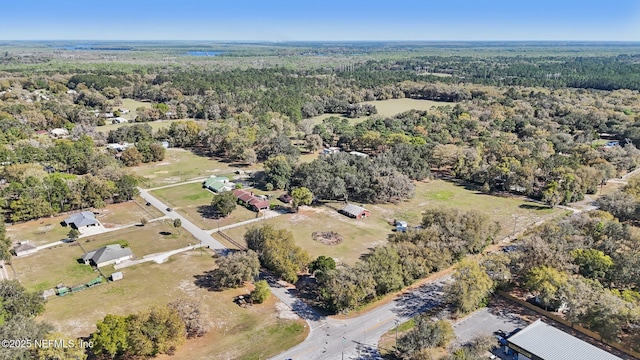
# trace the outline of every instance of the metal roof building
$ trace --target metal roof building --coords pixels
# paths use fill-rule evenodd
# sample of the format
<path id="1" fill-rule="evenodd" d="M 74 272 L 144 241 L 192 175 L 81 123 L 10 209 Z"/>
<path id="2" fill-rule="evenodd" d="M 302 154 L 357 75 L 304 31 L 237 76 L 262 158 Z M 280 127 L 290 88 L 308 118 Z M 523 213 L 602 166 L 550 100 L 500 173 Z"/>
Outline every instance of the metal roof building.
<path id="1" fill-rule="evenodd" d="M 74 226 L 78 229 L 88 226 L 94 226 L 99 224 L 93 213 L 88 211 L 83 211 L 72 215 L 64 220 L 65 223 L 70 226 Z"/>
<path id="2" fill-rule="evenodd" d="M 123 248 L 118 244 L 111 244 L 113 245 L 108 245 L 99 249 L 91 251 L 85 254 L 82 259 L 88 266 L 92 263 L 99 267 L 105 266 L 111 264 L 117 264 L 125 260 L 130 260 L 133 256 L 131 249 L 127 247 Z"/>
<path id="3" fill-rule="evenodd" d="M 508 347 L 519 354 L 517 360 L 565 360 L 569 359 L 600 360 L 622 360 L 620 358 L 539 320 L 533 323 L 514 335 L 507 339 Z"/>

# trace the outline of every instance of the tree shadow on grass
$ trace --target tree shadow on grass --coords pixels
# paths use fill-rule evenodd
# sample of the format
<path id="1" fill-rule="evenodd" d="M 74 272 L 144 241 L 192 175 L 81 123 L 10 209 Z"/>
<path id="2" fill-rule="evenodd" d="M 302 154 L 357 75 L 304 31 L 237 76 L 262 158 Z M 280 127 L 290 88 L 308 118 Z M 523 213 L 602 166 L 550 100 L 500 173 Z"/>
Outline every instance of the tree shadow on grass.
<path id="1" fill-rule="evenodd" d="M 213 291 L 220 292 L 226 289 L 219 287 L 219 281 L 216 280 L 218 275 L 216 270 L 205 271 L 203 274 L 198 274 L 194 275 L 195 280 L 194 284 L 199 287 L 205 289 L 209 291 Z"/>
<path id="2" fill-rule="evenodd" d="M 519 205 L 519 208 L 530 210 L 547 210 L 551 208 L 550 206 L 539 204 L 525 203 Z"/>
<path id="3" fill-rule="evenodd" d="M 202 205 L 197 207 L 197 211 L 203 218 L 212 219 L 217 219 L 222 218 L 222 214 L 215 210 L 213 206 L 209 205 Z"/>

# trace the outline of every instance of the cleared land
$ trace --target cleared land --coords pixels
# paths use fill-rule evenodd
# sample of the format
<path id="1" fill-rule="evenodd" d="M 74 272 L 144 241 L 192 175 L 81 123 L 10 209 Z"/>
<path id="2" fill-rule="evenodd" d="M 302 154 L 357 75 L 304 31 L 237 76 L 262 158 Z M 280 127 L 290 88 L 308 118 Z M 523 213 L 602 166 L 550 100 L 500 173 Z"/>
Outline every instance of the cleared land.
<path id="1" fill-rule="evenodd" d="M 397 99 L 379 100 L 362 102 L 361 104 L 367 104 L 376 106 L 377 112 L 376 116 L 389 117 L 411 110 L 428 110 L 435 106 L 455 105 L 455 103 L 449 102 L 443 102 L 428 100 L 412 99 L 404 98 L 402 99 Z M 336 117 L 349 120 L 350 124 L 356 124 L 365 121 L 369 117 L 349 118 L 344 117 L 343 114 L 322 114 L 309 119 L 312 124 L 321 124 L 323 120 L 332 117 Z"/>
<path id="2" fill-rule="evenodd" d="M 95 323 L 109 313 L 114 314 L 125 315 L 157 305 L 162 305 L 181 297 L 196 298 L 202 302 L 203 310 L 212 326 L 211 331 L 204 337 L 187 341 L 174 357 L 159 357 L 163 359 L 263 359 L 276 354 L 302 341 L 308 332 L 302 320 L 279 320 L 273 297 L 264 304 L 246 308 L 242 308 L 234 304 L 232 300 L 235 296 L 248 293 L 250 289 L 244 288 L 219 292 L 212 292 L 194 285 L 194 276 L 215 268 L 215 261 L 207 249 L 186 252 L 174 256 L 165 264 L 147 263 L 124 269 L 124 279 L 85 290 L 79 293 L 50 299 L 46 305 L 46 312 L 37 319 L 52 322 L 61 332 L 74 336 L 86 336 L 95 330 Z M 259 338 L 260 346 L 255 342 Z"/>
<path id="3" fill-rule="evenodd" d="M 402 99 L 398 99 L 380 100 L 363 102 L 362 104 L 374 105 L 378 111 L 377 115 L 388 117 L 410 110 L 428 110 L 433 107 L 450 105 L 454 107 L 455 103 L 449 102 L 444 102 L 428 100 L 412 99 L 404 98 Z"/>
<path id="4" fill-rule="evenodd" d="M 422 216 L 421 212 L 427 209 L 445 207 L 467 210 L 476 210 L 486 214 L 501 225 L 500 238 L 512 234 L 515 228 L 519 230 L 547 216 L 554 216 L 563 212 L 517 198 L 509 198 L 486 195 L 446 181 L 434 180 L 427 182 L 417 182 L 415 198 L 398 204 L 365 205 L 371 212 L 371 218 L 359 220 L 350 219 L 327 207 L 303 207 L 297 214 L 285 215 L 247 226 L 227 230 L 224 232 L 240 243 L 244 243 L 244 234 L 250 226 L 270 224 L 277 228 L 284 228 L 292 231 L 297 244 L 307 250 L 313 258 L 321 255 L 330 256 L 345 264 L 354 264 L 361 256 L 375 246 L 386 242 L 388 234 L 392 232 L 393 219 L 407 221 L 410 226 L 419 225 Z M 324 245 L 313 240 L 311 234 L 315 231 L 334 231 L 343 236 L 342 244 L 333 246 Z M 343 206 L 336 203 L 337 208 Z"/>
<path id="5" fill-rule="evenodd" d="M 61 225 L 62 220 L 79 211 L 75 211 L 56 216 L 34 220 L 13 225 L 7 226 L 7 233 L 11 240 L 15 242 L 27 240 L 37 245 L 43 245 L 67 238 L 70 228 Z M 109 205 L 102 209 L 97 209 L 98 214 L 97 219 L 107 228 L 111 228 L 139 223 L 142 216 L 148 220 L 162 216 L 163 214 L 155 208 L 144 206 L 144 200 L 137 196 L 134 200 L 135 201 Z"/>
<path id="6" fill-rule="evenodd" d="M 189 151 L 175 148 L 171 148 L 166 151 L 165 160 L 161 162 L 144 165 L 132 168 L 135 173 L 143 178 L 141 186 L 149 188 L 153 188 L 199 178 L 203 178 L 212 175 L 232 175 L 238 168 L 233 166 L 228 163 L 224 163 L 211 158 L 196 155 Z M 254 170 L 259 168 L 255 164 L 254 167 L 242 168 L 242 170 Z"/>
<path id="7" fill-rule="evenodd" d="M 152 222 L 143 227 L 137 226 L 92 237 L 79 239 L 76 243 L 65 243 L 54 247 L 41 250 L 34 254 L 24 257 L 12 259 L 12 265 L 20 281 L 27 289 L 39 291 L 52 288 L 61 283 L 70 286 L 86 283 L 100 274 L 94 273 L 91 267 L 77 262 L 85 253 L 109 244 L 128 243 L 135 257 L 141 258 L 145 255 L 177 249 L 197 242 L 190 234 L 183 230 L 180 234 L 172 225 L 159 222 Z M 100 268 L 108 276 L 115 271 L 111 265 Z M 91 292 L 93 288 L 85 291 Z"/>
<path id="8" fill-rule="evenodd" d="M 215 195 L 208 190 L 203 188 L 201 183 L 198 182 L 155 190 L 150 193 L 161 199 L 166 203 L 198 226 L 204 229 L 211 229 L 255 218 L 257 214 L 241 206 L 237 206 L 235 210 L 230 215 L 225 218 L 215 219 L 209 214 L 207 214 L 208 208 L 211 203 L 212 199 Z"/>

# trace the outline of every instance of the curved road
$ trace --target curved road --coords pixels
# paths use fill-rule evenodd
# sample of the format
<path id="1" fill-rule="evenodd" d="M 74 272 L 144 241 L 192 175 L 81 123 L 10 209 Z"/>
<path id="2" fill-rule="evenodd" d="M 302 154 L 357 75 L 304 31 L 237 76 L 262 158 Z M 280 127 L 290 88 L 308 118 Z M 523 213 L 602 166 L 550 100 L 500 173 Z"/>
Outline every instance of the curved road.
<path id="1" fill-rule="evenodd" d="M 295 289 L 282 287 L 269 278 L 273 294 L 288 305 L 309 323 L 311 331 L 306 340 L 296 346 L 272 358 L 276 360 L 295 359 L 323 360 L 340 359 L 380 359 L 378 344 L 380 337 L 389 330 L 417 315 L 435 307 L 441 303 L 443 286 L 451 277 L 444 274 L 441 278 L 434 280 L 398 297 L 389 303 L 379 306 L 371 311 L 352 319 L 340 320 L 321 316 L 303 302 L 295 297 Z"/>

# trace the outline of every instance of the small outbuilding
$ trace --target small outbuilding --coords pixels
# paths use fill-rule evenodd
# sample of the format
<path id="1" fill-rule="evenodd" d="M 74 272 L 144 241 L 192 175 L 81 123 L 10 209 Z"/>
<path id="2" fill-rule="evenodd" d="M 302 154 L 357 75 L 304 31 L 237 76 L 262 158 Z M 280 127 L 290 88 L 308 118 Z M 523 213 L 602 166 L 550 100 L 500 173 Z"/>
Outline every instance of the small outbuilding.
<path id="1" fill-rule="evenodd" d="M 120 270 L 119 272 L 114 272 L 116 273 L 111 274 L 111 281 L 117 281 L 123 279 L 123 274 Z"/>
<path id="2" fill-rule="evenodd" d="M 64 220 L 65 224 L 74 228 L 81 231 L 87 227 L 96 226 L 100 224 L 98 220 L 97 220 L 92 212 L 86 211 L 82 211 L 84 212 L 77 213 L 69 217 Z"/>
<path id="3" fill-rule="evenodd" d="M 63 128 L 55 128 L 51 130 L 50 133 L 53 138 L 64 138 L 68 136 L 69 134 L 68 130 Z"/>
<path id="4" fill-rule="evenodd" d="M 370 211 L 362 207 L 352 204 L 348 204 L 340 210 L 340 214 L 341 213 L 352 218 L 359 219 L 365 218 L 370 216 Z"/>
<path id="5" fill-rule="evenodd" d="M 284 193 L 279 196 L 279 200 L 286 204 L 291 204 L 293 200 L 292 196 L 290 194 Z"/>
<path id="6" fill-rule="evenodd" d="M 20 257 L 32 254 L 36 252 L 37 252 L 37 246 L 32 243 L 28 241 L 22 241 L 17 244 L 13 249 L 14 254 L 18 257 Z"/>
<path id="7" fill-rule="evenodd" d="M 112 245 L 108 245 L 99 249 L 88 252 L 82 257 L 82 259 L 86 265 L 94 265 L 98 267 L 121 263 L 123 261 L 132 259 L 133 255 L 131 249 L 127 247 L 123 247 L 117 243 Z"/>

